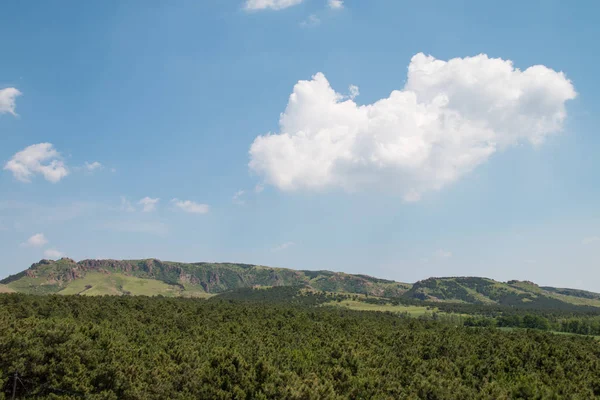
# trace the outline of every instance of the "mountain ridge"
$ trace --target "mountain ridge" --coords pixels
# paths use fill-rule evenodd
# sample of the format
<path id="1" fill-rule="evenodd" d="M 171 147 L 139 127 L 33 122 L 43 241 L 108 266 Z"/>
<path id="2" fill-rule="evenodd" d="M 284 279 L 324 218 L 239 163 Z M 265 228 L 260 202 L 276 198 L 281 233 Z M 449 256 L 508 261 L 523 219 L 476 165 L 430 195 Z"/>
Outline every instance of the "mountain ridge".
<path id="1" fill-rule="evenodd" d="M 209 263 L 205 262 L 187 263 L 163 261 L 157 259 L 119 260 L 110 259 L 102 260 L 88 259 L 77 262 L 68 257 L 55 261 L 44 259 L 25 270 L 1 280 L 5 292 L 10 291 L 39 294 L 126 295 L 159 295 L 177 297 L 206 297 L 236 289 L 278 286 L 306 286 L 320 291 L 358 294 L 377 297 L 398 298 L 414 301 L 462 303 L 486 305 L 502 305 L 518 307 L 560 308 L 571 307 L 600 307 L 600 294 L 584 290 L 541 286 L 529 281 L 512 280 L 503 282 L 481 277 L 431 277 L 411 284 L 359 274 L 348 274 L 343 272 L 300 270 L 239 263 Z"/>
<path id="2" fill-rule="evenodd" d="M 399 296 L 410 288 L 409 284 L 362 275 L 352 275 L 341 272 L 297 270 L 236 263 L 185 263 L 162 261 L 155 259 L 131 260 L 84 260 L 77 262 L 68 258 L 63 258 L 57 261 L 42 260 L 24 271 L 6 278 L 0 282 L 17 291 L 32 293 L 58 293 L 74 282 L 94 274 L 94 278 L 99 278 L 98 274 L 115 275 L 126 280 L 129 277 L 159 281 L 168 286 L 161 288 L 174 295 L 214 294 L 237 288 L 260 286 L 276 286 L 307 285 L 319 290 L 340 292 L 359 293 L 376 296 Z M 123 295 L 128 290 L 121 290 Z"/>

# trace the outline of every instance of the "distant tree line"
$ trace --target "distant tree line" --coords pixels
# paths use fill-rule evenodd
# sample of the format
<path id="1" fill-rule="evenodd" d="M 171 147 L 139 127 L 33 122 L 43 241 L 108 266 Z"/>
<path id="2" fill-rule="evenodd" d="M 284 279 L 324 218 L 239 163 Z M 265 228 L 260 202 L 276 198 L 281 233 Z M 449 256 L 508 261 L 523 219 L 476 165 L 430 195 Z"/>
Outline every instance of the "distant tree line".
<path id="1" fill-rule="evenodd" d="M 283 286 L 264 289 L 243 288 L 227 292 L 216 297 L 212 300 L 233 300 L 247 302 L 254 302 L 285 303 L 312 306 L 320 305 L 331 302 L 340 302 L 346 300 L 351 300 L 378 305 L 398 305 L 426 307 L 431 310 L 431 314 L 422 316 L 421 319 L 429 319 L 472 327 L 505 327 L 546 330 L 575 334 L 600 336 L 600 309 L 586 306 L 577 306 L 559 309 L 519 307 L 494 304 L 447 303 L 441 302 L 426 302 L 402 298 L 394 298 L 390 299 L 378 297 L 361 296 L 356 294 L 334 293 L 322 291 L 306 290 L 307 286 Z"/>

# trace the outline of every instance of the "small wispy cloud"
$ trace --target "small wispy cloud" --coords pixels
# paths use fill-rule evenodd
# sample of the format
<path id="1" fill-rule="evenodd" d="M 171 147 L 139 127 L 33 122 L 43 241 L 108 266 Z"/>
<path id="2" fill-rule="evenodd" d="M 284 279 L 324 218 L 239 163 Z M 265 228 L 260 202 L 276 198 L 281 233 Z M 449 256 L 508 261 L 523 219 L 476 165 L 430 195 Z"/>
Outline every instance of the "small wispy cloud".
<path id="1" fill-rule="evenodd" d="M 244 205 L 245 203 L 244 199 L 242 197 L 245 193 L 245 191 L 243 190 L 239 190 L 233 195 L 232 200 L 233 203 L 239 205 Z"/>
<path id="2" fill-rule="evenodd" d="M 158 203 L 160 199 L 159 198 L 155 198 L 145 197 L 138 202 L 138 204 L 142 206 L 142 211 L 145 212 L 151 212 L 156 210 L 157 206 Z"/>
<path id="3" fill-rule="evenodd" d="M 17 116 L 15 109 L 16 109 L 16 97 L 20 96 L 21 92 L 15 88 L 10 88 L 0 89 L 0 114 L 6 113 L 11 114 L 14 116 Z"/>
<path id="4" fill-rule="evenodd" d="M 314 14 L 310 14 L 307 19 L 302 21 L 300 24 L 301 27 L 307 27 L 305 28 L 318 26 L 321 22 L 320 18 L 316 15 Z"/>
<path id="5" fill-rule="evenodd" d="M 328 7 L 333 10 L 340 10 L 344 8 L 344 4 L 343 0 L 328 0 Z"/>
<path id="6" fill-rule="evenodd" d="M 303 2 L 305 0 L 246 0 L 244 8 L 248 11 L 253 11 L 269 9 L 274 10 L 281 10 L 293 6 L 297 5 Z"/>
<path id="7" fill-rule="evenodd" d="M 121 196 L 120 210 L 122 211 L 129 212 L 133 212 L 136 210 L 135 209 L 131 203 L 125 196 Z"/>
<path id="8" fill-rule="evenodd" d="M 403 199 L 405 202 L 412 203 L 418 202 L 421 198 L 421 194 L 418 192 L 414 190 L 409 190 L 403 197 Z"/>
<path id="9" fill-rule="evenodd" d="M 451 258 L 453 255 L 453 253 L 447 250 L 441 249 L 437 251 L 436 250 L 434 257 L 435 255 L 435 258 L 442 260 Z"/>
<path id="10" fill-rule="evenodd" d="M 585 245 L 589 245 L 597 243 L 600 244 L 600 236 L 590 236 L 592 237 L 587 237 L 582 240 L 582 244 Z"/>
<path id="11" fill-rule="evenodd" d="M 48 249 L 44 251 L 44 256 L 49 259 L 58 259 L 63 257 L 65 255 L 62 252 L 55 249 Z"/>
<path id="12" fill-rule="evenodd" d="M 349 88 L 349 95 L 348 97 L 352 100 L 354 100 L 356 97 L 360 95 L 359 87 L 355 85 L 350 85 Z"/>
<path id="13" fill-rule="evenodd" d="M 264 185 L 262 184 L 257 184 L 254 189 L 255 193 L 261 193 L 264 189 Z"/>
<path id="14" fill-rule="evenodd" d="M 84 169 L 90 172 L 91 172 L 102 169 L 103 167 L 103 166 L 100 162 L 96 161 L 92 162 L 91 163 L 86 161 L 84 164 Z"/>
<path id="15" fill-rule="evenodd" d="M 174 197 L 171 201 L 176 207 L 183 211 L 188 213 L 201 214 L 205 214 L 209 212 L 210 206 L 206 204 L 203 204 L 188 200 L 180 200 Z"/>
<path id="16" fill-rule="evenodd" d="M 273 248 L 272 251 L 273 252 L 279 252 L 287 249 L 295 245 L 295 243 L 291 241 L 290 241 L 282 244 Z"/>
<path id="17" fill-rule="evenodd" d="M 22 243 L 22 246 L 31 247 L 41 247 L 48 243 L 48 241 L 43 233 L 39 233 L 32 235 L 26 242 Z"/>

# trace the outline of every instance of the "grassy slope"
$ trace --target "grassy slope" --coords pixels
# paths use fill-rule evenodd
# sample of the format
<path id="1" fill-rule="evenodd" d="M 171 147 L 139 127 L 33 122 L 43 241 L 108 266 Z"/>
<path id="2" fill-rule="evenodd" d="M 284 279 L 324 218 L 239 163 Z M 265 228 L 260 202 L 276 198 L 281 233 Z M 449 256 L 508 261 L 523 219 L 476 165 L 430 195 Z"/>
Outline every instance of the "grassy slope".
<path id="1" fill-rule="evenodd" d="M 36 278 L 25 276 L 17 280 L 10 282 L 6 286 L 15 291 L 24 293 L 33 294 L 49 294 L 58 292 L 61 288 L 58 283 L 49 280 L 45 277 L 36 277 Z"/>
<path id="2" fill-rule="evenodd" d="M 600 307 L 600 295 L 589 292 L 565 289 L 543 288 L 530 282 L 516 281 L 511 281 L 507 283 L 499 282 L 484 278 L 468 277 L 453 277 L 449 278 L 432 278 L 417 282 L 405 295 L 406 297 L 424 300 L 446 302 L 476 303 L 483 304 L 548 304 L 560 302 L 576 305 Z"/>
<path id="3" fill-rule="evenodd" d="M 385 304 L 374 304 L 353 300 L 344 300 L 340 302 L 332 301 L 322 304 L 325 306 L 329 306 L 342 307 L 354 310 L 367 311 L 392 312 L 403 313 L 407 313 L 412 316 L 417 316 L 434 313 L 438 309 L 429 309 L 428 307 L 399 305 Z"/>
<path id="4" fill-rule="evenodd" d="M 573 296 L 565 295 L 549 292 L 545 292 L 548 296 L 559 300 L 573 304 L 580 305 L 587 305 L 589 306 L 600 307 L 600 299 L 590 299 Z"/>
<path id="5" fill-rule="evenodd" d="M 10 293 L 15 292 L 14 290 L 7 286 L 2 284 L 0 284 L 0 293 Z"/>
<path id="6" fill-rule="evenodd" d="M 528 292 L 553 298 L 565 302 L 578 305 L 586 305 L 600 307 L 600 296 L 591 292 L 573 290 L 569 291 L 564 289 L 566 294 L 560 293 L 557 291 L 562 289 L 548 288 L 544 288 L 529 282 L 521 282 L 510 283 L 510 286 L 514 288 L 518 288 Z M 579 297 L 585 293 L 590 297 Z M 592 297 L 594 294 L 596 297 Z"/>
<path id="7" fill-rule="evenodd" d="M 157 280 L 145 279 L 129 276 L 122 274 L 109 274 L 94 272 L 89 272 L 84 277 L 70 282 L 65 288 L 57 293 L 61 294 L 104 295 L 120 295 L 125 294 L 150 296 L 157 295 L 161 295 L 171 297 L 180 295 L 181 288 L 173 286 Z"/>

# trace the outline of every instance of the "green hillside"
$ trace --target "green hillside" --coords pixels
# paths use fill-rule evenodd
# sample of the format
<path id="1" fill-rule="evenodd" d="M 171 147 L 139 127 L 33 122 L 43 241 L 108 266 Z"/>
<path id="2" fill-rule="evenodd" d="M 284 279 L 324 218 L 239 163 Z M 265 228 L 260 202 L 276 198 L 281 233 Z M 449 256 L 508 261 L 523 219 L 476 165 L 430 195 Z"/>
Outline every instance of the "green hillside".
<path id="1" fill-rule="evenodd" d="M 493 304 L 533 308 L 554 308 L 559 309 L 564 308 L 565 304 L 570 305 L 600 307 L 600 294 L 580 290 L 545 287 L 541 287 L 531 282 L 514 280 L 504 283 L 485 278 L 471 277 L 454 277 L 450 278 L 431 278 L 417 282 L 404 294 L 405 298 L 427 301 L 479 304 Z"/>
<path id="2" fill-rule="evenodd" d="M 160 294 L 164 296 L 173 297 L 181 295 L 181 289 L 176 286 L 167 284 L 159 280 L 138 278 L 133 276 L 128 276 L 120 273 L 108 274 L 96 272 L 88 272 L 84 277 L 72 281 L 63 289 L 58 293 L 67 295 L 74 294 L 94 296 L 95 295 L 119 295 L 130 294 L 151 296 Z"/>
<path id="3" fill-rule="evenodd" d="M 56 261 L 43 260 L 20 273 L 0 281 L 15 291 L 33 294 L 46 294 L 50 293 L 96 295 L 153 295 L 195 297 L 204 297 L 238 288 L 304 285 L 319 290 L 334 292 L 358 293 L 374 296 L 399 297 L 410 288 L 409 284 L 380 279 L 362 275 L 353 275 L 328 271 L 301 271 L 244 264 L 218 263 L 187 263 L 165 262 L 154 259 L 142 260 L 85 260 L 78 262 L 66 258 Z"/>
<path id="4" fill-rule="evenodd" d="M 462 303 L 466 304 L 511 306 L 521 308 L 554 309 L 567 309 L 591 307 L 600 307 L 600 294 L 576 289 L 541 287 L 529 281 L 498 282 L 488 278 L 470 277 L 431 278 L 409 284 L 362 275 L 353 275 L 339 272 L 295 270 L 246 264 L 222 263 L 190 263 L 166 262 L 154 259 L 138 260 L 84 260 L 79 262 L 66 258 L 56 261 L 42 260 L 26 270 L 2 280 L 0 289 L 32 294 L 123 295 L 161 295 L 167 297 L 207 297 L 237 289 L 250 288 L 292 286 L 308 287 L 315 290 L 336 293 L 348 293 L 395 299 L 412 302 Z"/>

